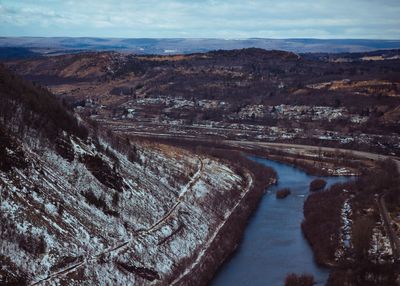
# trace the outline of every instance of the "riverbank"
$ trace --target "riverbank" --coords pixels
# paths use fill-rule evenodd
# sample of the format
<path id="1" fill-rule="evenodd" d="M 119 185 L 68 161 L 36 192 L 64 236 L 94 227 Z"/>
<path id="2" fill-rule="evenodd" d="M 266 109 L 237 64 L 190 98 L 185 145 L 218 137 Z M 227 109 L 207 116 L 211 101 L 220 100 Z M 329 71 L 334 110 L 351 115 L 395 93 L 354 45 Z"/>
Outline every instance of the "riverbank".
<path id="1" fill-rule="evenodd" d="M 308 175 L 304 172 L 289 165 L 257 157 L 252 158 L 258 162 L 275 170 L 279 178 L 278 184 L 271 187 L 263 197 L 258 207 L 247 224 L 245 234 L 240 246 L 230 259 L 224 264 L 211 284 L 213 286 L 246 285 L 283 285 L 287 273 L 311 273 L 316 277 L 317 285 L 324 285 L 328 277 L 328 272 L 323 268 L 318 267 L 314 261 L 312 250 L 303 236 L 300 227 L 303 216 L 303 205 L 305 197 L 309 194 L 309 183 L 316 177 Z M 290 188 L 292 192 L 288 197 L 282 200 L 276 198 L 276 192 L 284 188 Z M 331 177 L 327 178 L 329 185 L 338 182 L 348 181 L 348 177 Z"/>
<path id="2" fill-rule="evenodd" d="M 208 285 L 220 267 L 235 251 L 243 237 L 249 218 L 254 212 L 267 188 L 276 183 L 276 175 L 273 170 L 250 160 L 243 155 L 236 151 L 220 149 L 215 149 L 211 151 L 209 149 L 207 153 L 212 155 L 219 159 L 227 161 L 234 165 L 237 172 L 239 172 L 247 178 L 247 187 L 241 198 L 230 212 L 229 216 L 225 220 L 218 228 L 214 234 L 210 237 L 209 241 L 200 252 L 197 259 L 189 265 L 183 273 L 170 283 L 173 285 Z M 197 152 L 206 152 L 205 150 L 197 150 Z"/>

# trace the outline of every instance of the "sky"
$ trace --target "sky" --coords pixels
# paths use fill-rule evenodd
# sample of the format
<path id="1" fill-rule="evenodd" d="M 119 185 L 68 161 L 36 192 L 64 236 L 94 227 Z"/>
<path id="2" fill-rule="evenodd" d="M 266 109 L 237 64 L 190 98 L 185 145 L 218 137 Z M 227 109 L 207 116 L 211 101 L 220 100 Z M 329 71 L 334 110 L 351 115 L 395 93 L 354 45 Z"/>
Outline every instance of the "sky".
<path id="1" fill-rule="evenodd" d="M 48 36 L 136 38 L 222 38 L 231 39 L 256 37 L 261 38 L 312 38 L 383 39 L 400 39 L 400 0 L 280 0 L 276 1 L 264 0 L 134 0 L 127 1 L 111 0 L 0 0 L 0 36 Z"/>

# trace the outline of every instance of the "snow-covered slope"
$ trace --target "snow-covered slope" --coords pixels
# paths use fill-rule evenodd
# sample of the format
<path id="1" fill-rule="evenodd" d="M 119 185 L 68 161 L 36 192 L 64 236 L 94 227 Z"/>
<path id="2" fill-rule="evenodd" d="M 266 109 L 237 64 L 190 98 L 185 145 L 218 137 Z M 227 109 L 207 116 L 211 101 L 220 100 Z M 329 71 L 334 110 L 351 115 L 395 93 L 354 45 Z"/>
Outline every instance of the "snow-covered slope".
<path id="1" fill-rule="evenodd" d="M 14 282 L 35 285 L 169 285 L 174 282 L 180 284 L 182 278 L 200 263 L 214 239 L 243 198 L 251 188 L 253 178 L 247 173 L 237 174 L 229 164 L 206 155 L 194 154 L 184 149 L 148 142 L 124 142 L 126 152 L 115 150 L 109 139 L 86 136 L 77 136 L 59 126 L 56 119 L 53 124 L 59 129 L 56 135 L 45 135 L 48 130 L 35 123 L 19 130 L 26 124 L 23 110 L 28 107 L 9 96 L 17 111 L 7 118 L 1 112 L 0 125 L 0 221 L 0 282 Z M 45 122 L 46 114 L 35 111 L 35 122 Z M 10 85 L 0 91 L 6 93 Z"/>
<path id="2" fill-rule="evenodd" d="M 28 281 L 48 283 L 52 285 L 58 281 L 68 281 L 69 285 L 73 284 L 72 278 L 78 286 L 83 282 L 106 285 L 161 284 L 183 270 L 188 262 L 194 260 L 216 228 L 222 223 L 245 189 L 245 179 L 237 175 L 227 166 L 209 158 L 194 156 L 186 151 L 162 145 L 142 146 L 136 149 L 141 162 L 132 162 L 116 151 L 104 146 L 115 157 L 111 158 L 98 151 L 94 144 L 87 144 L 75 138 L 70 140 L 74 149 L 74 159 L 70 162 L 48 148 L 41 147 L 40 151 L 31 149 L 27 144 L 21 144 L 27 166 L 23 168 L 14 167 L 8 172 L 0 172 L 0 182 L 2 190 L 1 218 L 12 230 L 5 230 L 1 245 L 1 256 L 6 257 L 22 272 L 28 274 Z M 98 180 L 82 158 L 98 158 L 115 174 L 110 176 L 122 178 L 122 187 L 118 190 L 107 186 Z M 43 249 L 32 251 L 36 244 L 43 244 Z M 35 244 L 21 247 L 21 243 Z M 8 232 L 15 232 L 13 236 L 7 236 Z"/>

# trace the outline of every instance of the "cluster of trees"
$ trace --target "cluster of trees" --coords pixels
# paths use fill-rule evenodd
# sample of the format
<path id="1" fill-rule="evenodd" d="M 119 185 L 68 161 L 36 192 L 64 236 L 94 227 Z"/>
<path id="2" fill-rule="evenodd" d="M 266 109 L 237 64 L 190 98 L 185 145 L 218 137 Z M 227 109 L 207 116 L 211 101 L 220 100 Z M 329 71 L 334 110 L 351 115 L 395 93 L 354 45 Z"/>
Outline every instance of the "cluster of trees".
<path id="1" fill-rule="evenodd" d="M 398 167 L 395 161 L 389 159 L 379 162 L 377 167 L 369 171 L 367 175 L 360 177 L 355 183 L 358 190 L 360 190 L 357 197 L 360 202 L 371 200 L 372 197 L 377 194 L 380 195 L 384 195 L 384 198 L 389 209 L 394 209 L 400 205 L 400 175 L 398 171 Z"/>
<path id="2" fill-rule="evenodd" d="M 67 105 L 58 99 L 46 89 L 34 83 L 26 81 L 7 70 L 4 66 L 0 65 L 0 96 L 2 104 L 0 106 L 0 119 L 6 126 L 10 125 L 14 127 L 21 136 L 29 129 L 34 129 L 38 131 L 53 143 L 60 135 L 64 131 L 86 140 L 89 131 L 82 125 L 78 121 L 68 109 Z"/>
<path id="3" fill-rule="evenodd" d="M 383 263 L 377 264 L 370 253 L 372 237 L 374 228 L 382 226 L 380 222 L 380 210 L 377 206 L 377 198 L 383 198 L 391 209 L 398 208 L 400 196 L 400 178 L 396 163 L 390 159 L 378 163 L 376 168 L 365 170 L 362 176 L 355 180 L 345 184 L 335 184 L 328 191 L 316 193 L 308 197 L 304 206 L 305 219 L 302 224 L 303 232 L 313 248 L 317 262 L 324 264 L 335 263 L 337 268 L 331 274 L 328 285 L 395 285 L 399 268 L 389 260 Z M 349 246 L 339 260 L 336 260 L 335 253 L 339 247 L 342 222 L 341 214 L 345 200 L 350 200 L 352 212 L 351 218 L 351 237 Z M 344 188 L 348 192 L 343 192 Z"/>
<path id="4" fill-rule="evenodd" d="M 285 198 L 291 194 L 291 192 L 289 188 L 283 188 L 285 189 L 278 190 L 276 193 L 276 198 L 281 199 Z"/>
<path id="5" fill-rule="evenodd" d="M 317 192 L 307 198 L 304 205 L 304 216 L 305 218 L 301 225 L 303 233 L 313 249 L 315 258 L 318 263 L 322 265 L 327 265 L 333 263 L 335 260 L 335 252 L 339 247 L 340 231 L 342 224 L 341 216 L 340 216 L 342 207 L 346 197 L 342 190 L 345 189 L 350 190 L 350 184 L 338 184 L 331 187 L 330 189 L 323 192 Z"/>
<path id="6" fill-rule="evenodd" d="M 101 197 L 98 198 L 91 189 L 81 193 L 85 198 L 88 203 L 103 211 L 105 214 L 110 215 L 115 217 L 119 217 L 119 215 L 118 211 L 113 210 L 109 208 L 106 202 L 104 197 L 99 196 Z M 119 197 L 118 193 L 115 193 L 113 197 L 113 205 L 118 204 L 119 198 Z"/>
<path id="7" fill-rule="evenodd" d="M 128 136 L 123 136 L 115 133 L 110 129 L 106 128 L 101 130 L 97 122 L 87 118 L 87 121 L 93 131 L 93 139 L 95 140 L 95 144 L 98 149 L 103 152 L 114 162 L 115 166 L 119 165 L 119 160 L 112 149 L 103 147 L 98 140 L 100 137 L 113 147 L 112 148 L 116 150 L 122 154 L 126 155 L 129 161 L 133 163 L 143 164 L 139 154 L 137 146 L 130 140 Z"/>
<path id="8" fill-rule="evenodd" d="M 116 165 L 113 169 L 98 155 L 95 156 L 85 155 L 81 160 L 85 165 L 88 170 L 104 185 L 110 188 L 112 188 L 119 192 L 123 192 L 123 181 L 122 177 L 118 174 Z"/>
<path id="9" fill-rule="evenodd" d="M 0 122 L 0 171 L 9 172 L 13 166 L 20 168 L 24 168 L 27 164 L 24 153 L 19 147 L 17 143 L 9 135 L 5 128 L 4 128 Z"/>
<path id="10" fill-rule="evenodd" d="M 315 283 L 314 277 L 310 274 L 303 274 L 299 275 L 292 273 L 290 275 L 289 273 L 285 279 L 285 283 L 284 286 L 313 286 Z"/>
<path id="11" fill-rule="evenodd" d="M 327 182 L 323 179 L 318 178 L 311 181 L 309 188 L 311 192 L 317 191 L 322 189 L 326 186 Z"/>
<path id="12" fill-rule="evenodd" d="M 384 71 L 389 71 L 391 78 L 398 78 L 400 70 L 396 61 L 370 63 L 366 62 L 332 64 L 315 60 L 305 60 L 291 53 L 274 51 L 267 51 L 259 49 L 245 49 L 241 50 L 209 52 L 207 57 L 201 56 L 194 56 L 178 61 L 169 60 L 155 61 L 144 58 L 130 57 L 120 69 L 124 75 L 130 72 L 144 74 L 148 80 L 149 93 L 159 94 L 159 87 L 163 86 L 163 94 L 167 93 L 175 96 L 192 97 L 194 89 L 197 98 L 233 100 L 253 100 L 261 98 L 266 99 L 271 93 L 279 96 L 281 103 L 288 99 L 293 90 L 303 88 L 310 83 L 315 83 L 316 77 L 319 82 L 338 80 L 345 78 L 357 80 L 373 79 L 385 77 L 390 78 Z M 325 93 L 334 94 L 332 97 L 322 96 L 313 97 L 313 104 L 315 100 L 326 100 L 326 104 L 333 106 L 347 105 L 358 109 L 359 100 L 361 103 L 360 108 L 364 108 L 364 103 L 373 107 L 371 100 L 350 94 L 346 94 L 324 91 Z M 310 100 L 309 96 L 297 95 L 290 100 L 300 100 L 307 104 Z M 190 71 L 182 74 L 181 70 Z M 284 82 L 284 87 L 280 84 Z"/>

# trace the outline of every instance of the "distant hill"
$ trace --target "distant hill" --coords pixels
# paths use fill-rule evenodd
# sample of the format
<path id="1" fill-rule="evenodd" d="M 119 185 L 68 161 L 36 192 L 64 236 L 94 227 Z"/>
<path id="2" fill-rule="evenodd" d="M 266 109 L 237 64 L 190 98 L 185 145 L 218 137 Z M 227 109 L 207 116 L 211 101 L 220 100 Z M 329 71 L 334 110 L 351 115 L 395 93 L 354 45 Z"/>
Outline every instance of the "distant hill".
<path id="1" fill-rule="evenodd" d="M 299 53 L 335 53 L 364 52 L 376 50 L 400 48 L 400 40 L 373 40 L 331 39 L 327 40 L 317 39 L 267 39 L 261 38 L 239 39 L 188 39 L 184 38 L 166 39 L 136 38 L 132 39 L 116 38 L 79 38 L 57 37 L 53 38 L 35 37 L 0 37 L 0 47 L 11 47 L 24 48 L 36 53 L 50 55 L 80 51 L 109 51 L 132 52 L 142 54 L 182 54 L 201 52 L 224 49 L 224 50 L 239 49 L 252 47 L 270 50 L 281 50 Z M 0 59 L 4 58 L 4 51 L 0 50 Z"/>
<path id="2" fill-rule="evenodd" d="M 36 53 L 32 51 L 28 48 L 16 47 L 0 47 L 0 60 L 7 60 L 20 59 L 24 59 L 35 58 L 41 56 L 41 54 L 40 53 Z"/>

